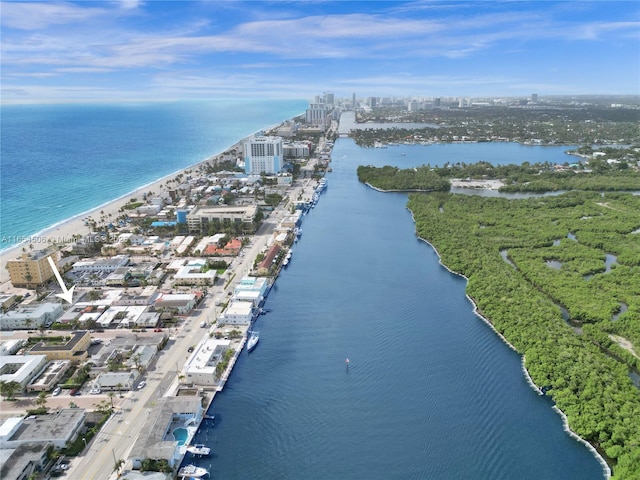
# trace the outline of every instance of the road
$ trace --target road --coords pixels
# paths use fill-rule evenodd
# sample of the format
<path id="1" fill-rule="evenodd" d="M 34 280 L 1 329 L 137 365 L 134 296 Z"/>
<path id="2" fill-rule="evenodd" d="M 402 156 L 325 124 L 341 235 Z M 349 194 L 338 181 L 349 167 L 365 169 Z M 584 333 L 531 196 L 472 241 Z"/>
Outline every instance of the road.
<path id="1" fill-rule="evenodd" d="M 146 385 L 143 389 L 127 392 L 122 399 L 116 398 L 115 403 L 120 413 L 112 415 L 98 434 L 91 441 L 81 455 L 71 461 L 66 477 L 71 480 L 107 480 L 116 478 L 115 465 L 120 459 L 126 460 L 139 432 L 148 418 L 148 413 L 157 400 L 175 387 L 178 381 L 178 373 L 189 355 L 186 349 L 202 340 L 203 329 L 199 326 L 201 322 L 213 322 L 219 312 L 215 301 L 220 300 L 225 303 L 236 284 L 251 271 L 255 258 L 266 246 L 278 222 L 287 215 L 290 202 L 295 201 L 301 193 L 305 199 L 311 198 L 316 181 L 308 179 L 303 179 L 295 184 L 288 193 L 290 201 L 285 207 L 276 208 L 263 223 L 248 245 L 243 250 L 243 255 L 236 258 L 230 267 L 231 273 L 226 282 L 230 285 L 220 285 L 210 288 L 204 303 L 176 330 L 169 343 L 160 354 L 154 368 L 145 374 Z M 313 172 L 313 163 L 311 162 L 305 168 Z M 97 404 L 101 399 L 103 395 L 94 397 Z M 125 469 L 132 467 L 125 463 Z"/>

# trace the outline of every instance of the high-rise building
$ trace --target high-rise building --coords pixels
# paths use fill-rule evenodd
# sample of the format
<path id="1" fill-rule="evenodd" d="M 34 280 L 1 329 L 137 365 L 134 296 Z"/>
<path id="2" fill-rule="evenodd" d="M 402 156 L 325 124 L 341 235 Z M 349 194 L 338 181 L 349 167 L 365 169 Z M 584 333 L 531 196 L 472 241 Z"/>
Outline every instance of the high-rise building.
<path id="1" fill-rule="evenodd" d="M 434 107 L 440 107 L 441 105 L 441 99 L 440 97 L 436 97 L 435 99 L 434 97 L 434 101 L 433 103 Z"/>
<path id="2" fill-rule="evenodd" d="M 334 94 L 333 93 L 325 92 L 324 95 L 324 103 L 328 105 L 333 105 L 335 100 L 334 98 Z"/>
<path id="3" fill-rule="evenodd" d="M 352 105 L 354 109 L 357 107 L 356 98 L 356 94 L 355 91 L 352 95 Z"/>
<path id="4" fill-rule="evenodd" d="M 536 102 L 538 101 L 538 95 L 537 93 L 533 93 L 531 96 L 531 101 L 535 103 Z"/>
<path id="5" fill-rule="evenodd" d="M 267 136 L 258 136 L 250 139 L 244 142 L 244 150 L 245 172 L 251 174 L 259 174 L 264 173 L 268 174 L 279 173 L 281 170 L 283 162 L 283 150 L 281 137 Z"/>
<path id="6" fill-rule="evenodd" d="M 327 105 L 323 103 L 311 103 L 307 109 L 305 115 L 305 121 L 310 124 L 316 125 L 323 129 L 327 128 L 330 122 L 328 118 L 328 113 L 329 109 Z"/>
<path id="7" fill-rule="evenodd" d="M 43 285 L 55 276 L 47 258 L 51 256 L 55 264 L 58 264 L 60 257 L 60 253 L 56 251 L 38 250 L 40 251 L 26 252 L 19 257 L 8 261 L 7 266 L 11 282 L 14 287 L 25 288 L 34 288 Z"/>

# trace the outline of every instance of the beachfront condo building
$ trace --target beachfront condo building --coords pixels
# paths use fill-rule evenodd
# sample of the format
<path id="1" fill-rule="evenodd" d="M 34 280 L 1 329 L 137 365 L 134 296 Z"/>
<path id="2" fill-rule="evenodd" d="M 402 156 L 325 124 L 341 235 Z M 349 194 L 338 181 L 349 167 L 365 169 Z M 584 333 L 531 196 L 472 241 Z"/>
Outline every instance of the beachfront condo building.
<path id="1" fill-rule="evenodd" d="M 321 130 L 326 130 L 331 122 L 329 113 L 334 106 L 323 103 L 311 103 L 307 109 L 305 113 L 305 119 L 306 123 L 319 126 Z"/>
<path id="2" fill-rule="evenodd" d="M 57 266 L 60 259 L 60 252 L 56 251 L 39 250 L 39 251 L 24 252 L 20 257 L 14 259 L 8 260 L 7 267 L 12 285 L 19 288 L 35 288 L 43 285 L 55 276 L 47 257 L 51 256 Z"/>
<path id="3" fill-rule="evenodd" d="M 249 174 L 275 174 L 281 171 L 283 163 L 283 151 L 282 138 L 275 136 L 256 136 L 244 142 L 244 152 L 245 172 Z"/>

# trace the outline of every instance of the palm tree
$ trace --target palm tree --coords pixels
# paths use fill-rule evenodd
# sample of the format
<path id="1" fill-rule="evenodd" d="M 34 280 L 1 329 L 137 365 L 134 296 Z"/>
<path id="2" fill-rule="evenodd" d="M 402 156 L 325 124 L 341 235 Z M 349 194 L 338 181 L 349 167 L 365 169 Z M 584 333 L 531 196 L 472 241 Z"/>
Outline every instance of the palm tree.
<path id="1" fill-rule="evenodd" d="M 121 475 L 121 469 L 124 465 L 126 460 L 120 459 L 116 461 L 115 460 L 114 470 L 113 468 L 112 472 L 116 472 L 119 478 Z"/>
<path id="2" fill-rule="evenodd" d="M 137 370 L 141 373 L 144 369 L 140 361 L 141 359 L 141 355 L 140 353 L 136 353 L 132 358 Z"/>
<path id="3" fill-rule="evenodd" d="M 46 406 L 47 400 L 47 392 L 42 391 L 38 394 L 38 398 L 35 400 L 35 404 L 39 407 L 41 408 Z"/>
<path id="4" fill-rule="evenodd" d="M 0 394 L 5 397 L 5 400 L 10 401 L 14 401 L 16 392 L 21 390 L 22 386 L 19 382 L 15 381 L 0 381 Z"/>

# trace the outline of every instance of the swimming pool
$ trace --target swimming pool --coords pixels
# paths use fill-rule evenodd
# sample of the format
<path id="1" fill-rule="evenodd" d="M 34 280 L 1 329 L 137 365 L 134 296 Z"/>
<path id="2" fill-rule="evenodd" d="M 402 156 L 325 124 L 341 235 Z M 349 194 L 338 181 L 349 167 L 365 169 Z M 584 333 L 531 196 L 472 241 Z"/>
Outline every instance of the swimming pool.
<path id="1" fill-rule="evenodd" d="M 178 441 L 178 445 L 184 445 L 188 439 L 189 435 L 189 433 L 187 429 L 183 428 L 175 428 L 177 429 L 173 430 L 173 434 L 174 438 Z"/>

